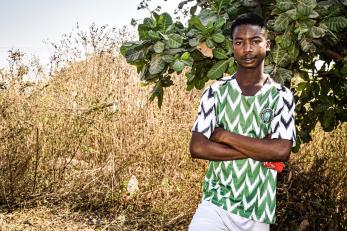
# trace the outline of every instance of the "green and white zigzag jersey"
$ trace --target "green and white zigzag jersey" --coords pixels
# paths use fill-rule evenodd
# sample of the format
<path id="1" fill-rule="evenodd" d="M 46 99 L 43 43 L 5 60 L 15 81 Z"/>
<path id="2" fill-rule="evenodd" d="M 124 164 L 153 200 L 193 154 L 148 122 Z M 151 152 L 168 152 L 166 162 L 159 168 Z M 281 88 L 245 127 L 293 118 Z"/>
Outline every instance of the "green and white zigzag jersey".
<path id="1" fill-rule="evenodd" d="M 209 139 L 215 127 L 222 127 L 231 132 L 254 138 L 264 138 L 267 134 L 272 134 L 272 138 L 279 138 L 292 140 L 295 147 L 294 99 L 291 92 L 286 88 L 276 83 L 269 78 L 261 89 L 253 96 L 243 96 L 238 85 L 236 79 L 231 77 L 217 81 L 205 90 L 201 100 L 197 118 L 193 127 L 192 131 L 201 133 Z M 271 224 L 275 222 L 276 196 L 277 171 L 264 167 L 261 162 L 249 158 L 247 159 L 228 161 L 210 161 L 203 185 L 203 200 L 210 201 L 226 210 L 243 217 L 257 221 Z"/>

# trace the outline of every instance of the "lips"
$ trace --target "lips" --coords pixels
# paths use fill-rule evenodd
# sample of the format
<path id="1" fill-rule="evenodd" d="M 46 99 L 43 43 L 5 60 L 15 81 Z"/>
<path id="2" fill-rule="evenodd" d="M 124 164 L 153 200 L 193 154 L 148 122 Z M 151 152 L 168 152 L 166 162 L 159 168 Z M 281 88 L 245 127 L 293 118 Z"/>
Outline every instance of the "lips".
<path id="1" fill-rule="evenodd" d="M 255 56 L 244 56 L 246 57 L 242 57 L 242 59 L 245 63 L 249 63 L 253 62 L 256 58 Z"/>

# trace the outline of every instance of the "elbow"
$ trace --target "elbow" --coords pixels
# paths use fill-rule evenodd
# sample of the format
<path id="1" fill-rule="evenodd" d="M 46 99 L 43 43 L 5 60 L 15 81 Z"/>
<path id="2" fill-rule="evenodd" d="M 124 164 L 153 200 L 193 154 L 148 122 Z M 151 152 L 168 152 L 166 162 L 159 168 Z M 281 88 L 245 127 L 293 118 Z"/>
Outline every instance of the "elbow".
<path id="1" fill-rule="evenodd" d="M 199 146 L 195 144 L 192 141 L 190 144 L 189 150 L 192 158 L 195 159 L 200 157 L 200 150 Z"/>
<path id="2" fill-rule="evenodd" d="M 275 161 L 286 162 L 289 160 L 290 154 L 291 153 L 289 148 L 289 150 L 287 149 L 283 150 L 280 150 L 277 155 L 278 160 Z"/>
<path id="3" fill-rule="evenodd" d="M 204 145 L 203 142 L 198 141 L 194 140 L 193 139 L 190 143 L 189 149 L 190 151 L 191 157 L 194 159 L 203 159 L 204 147 L 203 149 Z"/>
<path id="4" fill-rule="evenodd" d="M 284 140 L 280 140 L 274 148 L 273 151 L 274 156 L 273 157 L 273 161 L 280 162 L 286 162 L 289 160 L 291 152 L 292 142 L 290 141 Z"/>
<path id="5" fill-rule="evenodd" d="M 205 136 L 199 133 L 194 133 L 194 131 L 190 142 L 189 149 L 190 153 L 192 158 L 197 159 L 205 159 L 206 145 L 209 141 Z"/>

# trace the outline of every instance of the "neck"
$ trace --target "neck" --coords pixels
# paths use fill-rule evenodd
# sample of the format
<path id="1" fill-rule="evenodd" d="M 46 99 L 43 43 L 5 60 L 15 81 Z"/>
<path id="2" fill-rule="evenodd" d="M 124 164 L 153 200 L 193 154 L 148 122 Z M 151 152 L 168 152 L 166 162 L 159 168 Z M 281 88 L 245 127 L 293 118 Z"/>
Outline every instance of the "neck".
<path id="1" fill-rule="evenodd" d="M 266 78 L 264 74 L 264 65 L 259 65 L 259 67 L 251 69 L 247 69 L 242 67 L 238 65 L 237 71 L 236 71 L 235 75 L 238 82 L 240 84 L 244 86 L 252 86 L 260 84 L 262 84 L 264 80 L 265 81 Z"/>

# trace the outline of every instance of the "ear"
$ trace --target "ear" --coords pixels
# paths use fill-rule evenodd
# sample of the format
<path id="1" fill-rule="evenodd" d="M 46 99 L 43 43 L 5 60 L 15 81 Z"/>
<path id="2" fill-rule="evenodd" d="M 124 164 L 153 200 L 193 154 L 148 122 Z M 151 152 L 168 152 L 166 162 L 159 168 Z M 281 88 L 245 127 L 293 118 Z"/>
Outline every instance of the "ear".
<path id="1" fill-rule="evenodd" d="M 270 40 L 266 40 L 266 51 L 269 52 L 270 51 L 270 47 L 271 43 Z"/>

